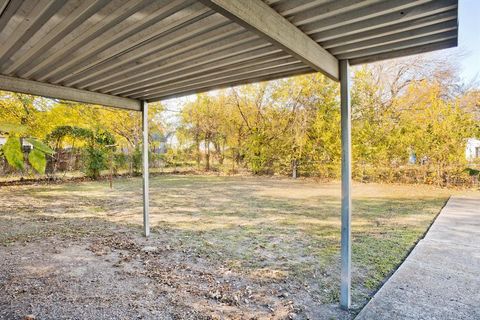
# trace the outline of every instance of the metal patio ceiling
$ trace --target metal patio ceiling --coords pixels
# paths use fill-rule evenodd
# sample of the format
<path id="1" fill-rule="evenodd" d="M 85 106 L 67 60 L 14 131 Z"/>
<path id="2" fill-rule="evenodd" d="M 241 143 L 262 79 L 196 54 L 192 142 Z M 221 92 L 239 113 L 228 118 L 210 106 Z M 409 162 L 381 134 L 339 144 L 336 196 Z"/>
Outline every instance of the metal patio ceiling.
<path id="1" fill-rule="evenodd" d="M 69 88 L 60 98 L 75 100 L 76 94 L 82 97 L 85 92 L 101 93 L 106 95 L 93 95 L 89 101 L 138 110 L 139 104 L 130 100 L 154 101 L 229 86 L 319 71 L 338 81 L 338 60 L 348 59 L 351 65 L 457 46 L 457 0 L 264 0 L 113 0 L 0 0 L 0 89 L 39 94 L 34 87 L 39 83 L 52 85 L 45 86 L 43 95 L 58 96 L 58 86 Z M 107 96 L 114 96 L 110 102 Z"/>

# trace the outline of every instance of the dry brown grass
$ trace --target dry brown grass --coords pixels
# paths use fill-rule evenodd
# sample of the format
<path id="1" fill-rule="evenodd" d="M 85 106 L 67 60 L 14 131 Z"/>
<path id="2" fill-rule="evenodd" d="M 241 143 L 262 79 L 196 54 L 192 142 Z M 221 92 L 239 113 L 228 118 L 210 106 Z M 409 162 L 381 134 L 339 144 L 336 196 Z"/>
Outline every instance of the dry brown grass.
<path id="1" fill-rule="evenodd" d="M 339 212 L 339 184 L 297 180 L 255 177 L 177 176 L 168 175 L 151 178 L 151 207 L 152 243 L 157 239 L 179 254 L 192 252 L 214 268 L 225 268 L 251 282 L 252 286 L 264 283 L 283 283 L 292 295 L 292 300 L 302 307 L 305 315 L 315 311 L 311 304 L 335 306 L 338 298 L 340 217 Z M 53 237 L 62 241 L 81 239 L 86 242 L 113 235 L 120 230 L 141 242 L 142 204 L 140 178 L 123 178 L 115 181 L 113 189 L 108 188 L 108 182 L 89 182 L 49 185 L 3 187 L 0 196 L 0 244 L 7 247 L 25 243 L 34 244 Z M 425 231 L 450 195 L 460 192 L 425 186 L 366 184 L 354 184 L 353 218 L 354 304 L 360 307 L 404 257 Z M 201 299 L 191 303 L 201 303 Z"/>

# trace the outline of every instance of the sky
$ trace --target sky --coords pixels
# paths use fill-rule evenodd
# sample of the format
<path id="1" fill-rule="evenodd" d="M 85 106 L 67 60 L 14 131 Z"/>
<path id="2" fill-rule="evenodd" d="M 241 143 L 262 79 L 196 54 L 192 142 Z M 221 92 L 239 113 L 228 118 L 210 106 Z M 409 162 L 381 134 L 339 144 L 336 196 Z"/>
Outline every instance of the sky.
<path id="1" fill-rule="evenodd" d="M 459 0 L 459 45 L 458 49 L 452 49 L 459 51 L 460 54 L 465 55 L 460 58 L 460 63 L 462 68 L 461 75 L 465 82 L 469 82 L 473 80 L 477 77 L 477 82 L 480 82 L 480 0 Z"/>

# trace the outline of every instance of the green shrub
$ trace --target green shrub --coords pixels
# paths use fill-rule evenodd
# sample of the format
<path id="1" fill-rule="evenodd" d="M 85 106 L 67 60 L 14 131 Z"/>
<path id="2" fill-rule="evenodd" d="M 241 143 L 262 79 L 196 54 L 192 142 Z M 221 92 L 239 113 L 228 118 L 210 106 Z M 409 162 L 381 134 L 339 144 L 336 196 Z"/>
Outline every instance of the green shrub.
<path id="1" fill-rule="evenodd" d="M 126 169 L 128 165 L 128 157 L 126 154 L 122 153 L 115 153 L 113 157 L 113 169 L 114 173 L 118 173 L 118 171 L 122 169 Z"/>
<path id="2" fill-rule="evenodd" d="M 137 146 L 134 150 L 132 154 L 131 159 L 132 171 L 134 175 L 140 175 L 142 171 L 142 152 L 139 146 Z"/>
<path id="3" fill-rule="evenodd" d="M 107 155 L 104 150 L 100 148 L 96 148 L 92 146 L 88 146 L 85 150 L 85 172 L 86 176 L 92 179 L 99 179 L 101 171 L 108 168 L 107 163 Z"/>

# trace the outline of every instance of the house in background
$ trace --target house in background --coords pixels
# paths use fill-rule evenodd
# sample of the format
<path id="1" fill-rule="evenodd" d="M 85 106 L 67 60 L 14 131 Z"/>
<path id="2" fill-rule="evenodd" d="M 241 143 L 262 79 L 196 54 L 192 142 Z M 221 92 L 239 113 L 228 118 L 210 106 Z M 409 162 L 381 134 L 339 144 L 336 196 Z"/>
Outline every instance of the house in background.
<path id="1" fill-rule="evenodd" d="M 469 161 L 474 161 L 478 159 L 480 159 L 480 140 L 475 138 L 471 138 L 467 140 L 466 149 L 466 159 Z"/>
<path id="2" fill-rule="evenodd" d="M 33 145 L 28 142 L 24 139 L 21 139 L 22 143 L 22 148 L 24 152 L 28 152 L 32 150 L 33 149 Z M 4 136 L 0 136 L 0 148 L 7 142 L 8 138 L 9 137 Z"/>

